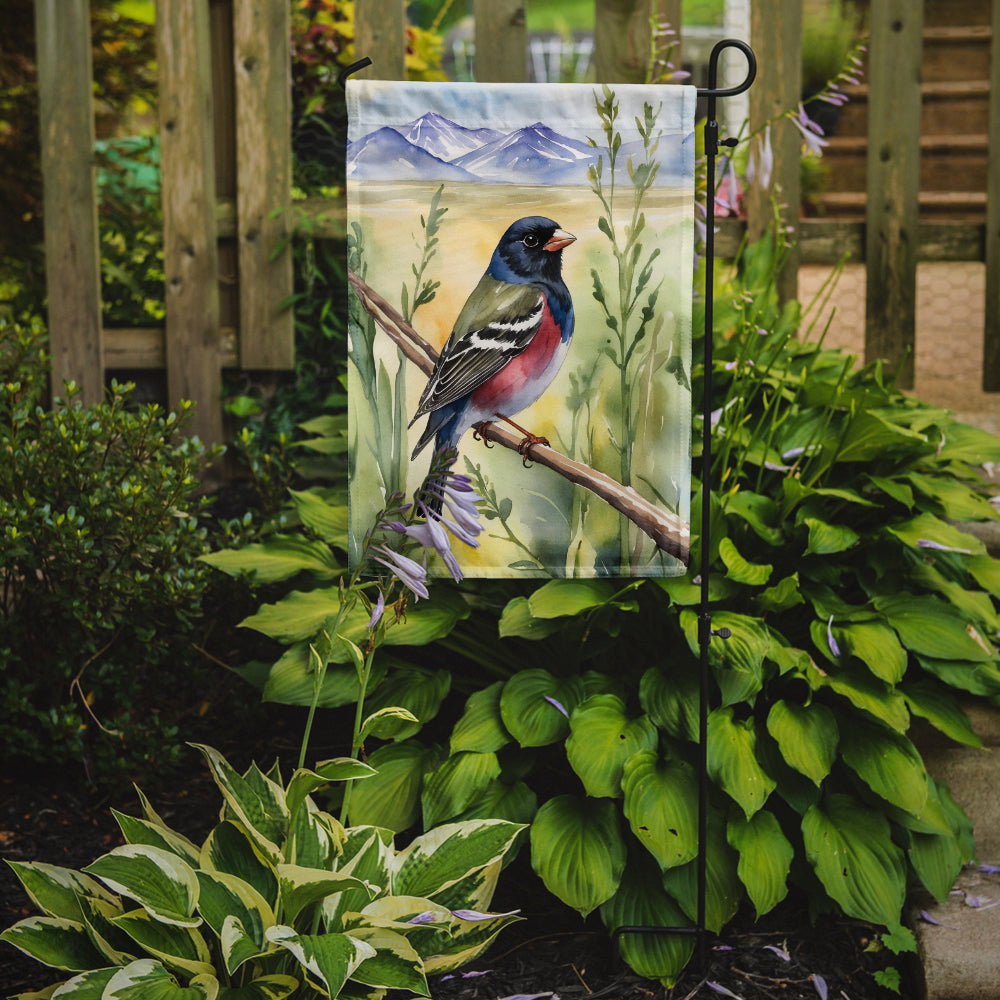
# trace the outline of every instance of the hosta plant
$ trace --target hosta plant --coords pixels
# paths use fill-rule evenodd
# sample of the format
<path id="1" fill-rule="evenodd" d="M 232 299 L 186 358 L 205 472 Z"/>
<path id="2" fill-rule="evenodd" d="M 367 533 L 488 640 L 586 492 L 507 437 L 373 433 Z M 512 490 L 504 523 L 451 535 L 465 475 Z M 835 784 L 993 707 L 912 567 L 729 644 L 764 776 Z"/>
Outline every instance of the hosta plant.
<path id="1" fill-rule="evenodd" d="M 311 795 L 329 782 L 369 779 L 373 768 L 352 758 L 339 758 L 297 770 L 286 784 L 275 767 L 266 773 L 254 765 L 241 775 L 216 750 L 201 746 L 224 802 L 220 820 L 200 846 L 167 826 L 140 792 L 143 818 L 115 813 L 126 841 L 79 872 L 43 863 L 10 863 L 40 913 L 8 928 L 0 937 L 45 964 L 71 975 L 54 990 L 32 995 L 80 1000 L 279 1000 L 284 997 L 380 998 L 393 988 L 428 997 L 427 975 L 454 969 L 478 955 L 517 914 L 487 913 L 502 862 L 522 827 L 500 820 L 446 824 L 397 850 L 391 831 L 373 826 L 346 827 L 317 807 Z"/>

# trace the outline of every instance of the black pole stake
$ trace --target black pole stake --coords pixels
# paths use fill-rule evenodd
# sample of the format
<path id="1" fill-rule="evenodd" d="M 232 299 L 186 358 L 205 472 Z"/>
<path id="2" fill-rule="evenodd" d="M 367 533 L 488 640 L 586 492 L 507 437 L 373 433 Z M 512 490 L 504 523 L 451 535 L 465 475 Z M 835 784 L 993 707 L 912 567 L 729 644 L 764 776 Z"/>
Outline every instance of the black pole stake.
<path id="1" fill-rule="evenodd" d="M 717 98 L 739 95 L 749 89 L 756 77 L 756 58 L 750 46 L 741 40 L 723 39 L 714 46 L 709 59 L 708 89 L 698 89 L 698 96 L 707 98 L 707 119 L 704 132 L 707 173 L 705 252 L 706 270 L 704 341 L 703 443 L 702 458 L 702 506 L 699 625 L 698 633 L 700 654 L 699 733 L 699 790 L 698 813 L 697 903 L 696 926 L 687 927 L 621 926 L 612 933 L 617 944 L 622 934 L 696 934 L 699 971 L 703 972 L 707 969 L 706 925 L 708 780 L 707 769 L 707 725 L 710 679 L 708 654 L 712 637 L 729 638 L 729 629 L 712 630 L 709 605 L 711 491 L 709 487 L 711 472 L 711 428 L 713 324 L 715 201 L 715 162 L 721 145 L 734 146 L 739 141 L 732 137 L 720 141 L 716 110 Z M 725 48 L 736 48 L 744 53 L 748 64 L 747 76 L 737 87 L 717 88 L 718 60 Z"/>

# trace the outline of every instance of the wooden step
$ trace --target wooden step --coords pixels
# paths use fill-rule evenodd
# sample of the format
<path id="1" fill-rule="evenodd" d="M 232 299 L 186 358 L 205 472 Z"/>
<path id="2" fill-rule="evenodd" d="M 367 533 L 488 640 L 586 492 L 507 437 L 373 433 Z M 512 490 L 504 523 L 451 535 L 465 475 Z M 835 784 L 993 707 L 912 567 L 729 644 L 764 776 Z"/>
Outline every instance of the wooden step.
<path id="1" fill-rule="evenodd" d="M 990 25 L 956 26 L 926 27 L 923 33 L 923 51 L 921 65 L 921 78 L 924 83 L 963 80 L 988 80 L 990 75 L 990 50 L 992 34 Z"/>
<path id="2" fill-rule="evenodd" d="M 921 86 L 922 100 L 921 123 L 921 135 L 946 135 L 960 129 L 963 134 L 988 132 L 989 96 L 989 80 L 924 82 Z M 865 82 L 845 89 L 850 101 L 842 108 L 835 135 L 840 136 L 867 135 L 869 85 Z"/>
<path id="3" fill-rule="evenodd" d="M 952 25 L 958 22 L 964 25 L 989 25 L 991 21 L 991 0 L 924 0 L 924 13 L 923 18 L 925 28 Z"/>
<path id="4" fill-rule="evenodd" d="M 954 221 L 982 222 L 985 216 L 986 202 L 986 192 L 920 192 L 918 202 L 921 219 L 930 220 L 946 219 Z M 849 192 L 829 192 L 815 198 L 825 217 L 863 220 L 866 215 L 867 196 L 863 191 Z"/>
<path id="5" fill-rule="evenodd" d="M 922 136 L 920 140 L 920 188 L 929 191 L 985 191 L 987 184 L 988 158 L 988 144 L 986 135 Z M 865 136 L 831 136 L 823 154 L 828 164 L 831 189 L 835 191 L 860 191 L 866 187 L 868 142 Z"/>

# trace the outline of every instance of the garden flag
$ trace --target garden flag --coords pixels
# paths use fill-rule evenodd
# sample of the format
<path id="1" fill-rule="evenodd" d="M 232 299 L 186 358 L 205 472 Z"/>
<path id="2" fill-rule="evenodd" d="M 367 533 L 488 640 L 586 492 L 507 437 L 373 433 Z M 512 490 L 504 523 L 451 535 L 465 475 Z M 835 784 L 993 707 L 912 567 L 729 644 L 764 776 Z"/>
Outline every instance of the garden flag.
<path id="1" fill-rule="evenodd" d="M 444 455 L 477 495 L 482 528 L 474 545 L 460 542 L 462 512 L 441 496 L 424 499 L 415 511 L 458 531 L 450 552 L 432 546 L 427 573 L 474 576 L 578 577 L 682 575 L 688 560 L 692 407 L 690 375 L 694 213 L 694 121 L 696 94 L 694 87 L 632 85 L 412 83 L 350 80 L 347 84 L 349 127 L 347 158 L 349 279 L 352 287 L 349 332 L 349 518 L 352 567 L 360 557 L 366 533 L 397 490 L 411 498 Z"/>

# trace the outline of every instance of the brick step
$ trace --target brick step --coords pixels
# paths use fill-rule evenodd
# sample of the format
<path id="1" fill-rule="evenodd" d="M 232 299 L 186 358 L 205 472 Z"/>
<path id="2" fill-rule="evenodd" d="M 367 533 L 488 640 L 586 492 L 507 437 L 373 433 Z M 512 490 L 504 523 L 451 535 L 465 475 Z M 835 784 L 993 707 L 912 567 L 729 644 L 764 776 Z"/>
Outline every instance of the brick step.
<path id="1" fill-rule="evenodd" d="M 922 84 L 921 135 L 946 135 L 954 130 L 956 123 L 960 123 L 964 133 L 986 133 L 988 129 L 989 101 L 989 80 L 937 81 Z M 850 101 L 842 108 L 836 130 L 836 136 L 867 135 L 869 86 L 866 82 L 845 89 Z"/>
<path id="2" fill-rule="evenodd" d="M 989 25 L 943 26 L 925 28 L 923 35 L 923 51 L 921 65 L 921 78 L 924 83 L 965 80 L 988 80 L 990 75 L 990 51 L 992 32 Z"/>
<path id="3" fill-rule="evenodd" d="M 922 136 L 920 140 L 920 188 L 929 192 L 968 191 L 986 191 L 988 164 L 988 144 L 986 135 L 974 135 Z M 823 156 L 829 165 L 829 180 L 832 191 L 846 192 L 863 190 L 866 186 L 868 141 L 866 137 L 834 135 L 830 139 Z"/>
<path id="4" fill-rule="evenodd" d="M 927 221 L 961 221 L 982 223 L 985 217 L 986 201 L 986 192 L 947 192 L 921 191 L 918 197 L 920 219 Z M 825 217 L 853 220 L 865 220 L 867 197 L 863 191 L 847 192 L 826 192 L 815 199 Z"/>

